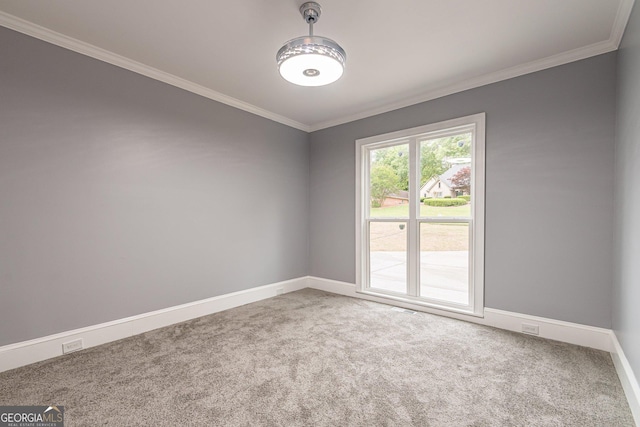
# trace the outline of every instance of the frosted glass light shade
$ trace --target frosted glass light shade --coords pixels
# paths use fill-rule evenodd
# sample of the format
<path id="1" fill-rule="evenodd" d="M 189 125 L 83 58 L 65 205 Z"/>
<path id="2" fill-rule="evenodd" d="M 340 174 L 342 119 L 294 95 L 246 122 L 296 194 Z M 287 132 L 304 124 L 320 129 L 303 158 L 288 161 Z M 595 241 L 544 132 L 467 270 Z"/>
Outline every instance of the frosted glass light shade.
<path id="1" fill-rule="evenodd" d="M 280 74 L 283 78 L 292 83 L 303 86 L 320 86 L 332 83 L 339 79 L 343 75 L 346 58 L 346 54 L 342 48 L 332 40 L 323 37 L 311 36 L 307 36 L 294 39 L 286 43 L 277 53 L 277 61 Z"/>

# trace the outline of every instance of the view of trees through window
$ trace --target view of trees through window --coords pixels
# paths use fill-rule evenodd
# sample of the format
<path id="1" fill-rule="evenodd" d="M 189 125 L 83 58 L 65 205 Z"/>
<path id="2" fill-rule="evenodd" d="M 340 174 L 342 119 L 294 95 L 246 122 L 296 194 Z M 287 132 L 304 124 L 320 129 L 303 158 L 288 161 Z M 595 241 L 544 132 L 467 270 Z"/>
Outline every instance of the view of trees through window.
<path id="1" fill-rule="evenodd" d="M 420 177 L 420 216 L 458 216 L 470 216 L 469 198 L 471 187 L 471 132 L 456 135 L 421 141 L 419 145 Z M 409 144 L 400 144 L 389 147 L 372 150 L 370 158 L 370 217 L 408 217 L 409 177 Z M 459 209 L 436 209 L 457 207 Z M 432 201 L 425 202 L 426 199 L 437 199 Z M 438 199 L 458 199 L 456 200 L 436 200 Z"/>
<path id="2" fill-rule="evenodd" d="M 370 286 L 392 292 L 407 293 L 407 222 L 411 216 L 409 210 L 410 192 L 419 198 L 419 211 L 415 214 L 425 222 L 418 227 L 420 251 L 420 269 L 419 294 L 432 299 L 438 299 L 467 305 L 469 296 L 469 224 L 463 220 L 471 218 L 472 152 L 472 133 L 467 132 L 444 137 L 417 139 L 414 146 L 419 153 L 415 166 L 420 177 L 419 189 L 410 189 L 410 143 L 399 142 L 395 145 L 372 149 L 369 156 L 369 193 L 370 199 L 369 214 Z M 399 222 L 388 222 L 392 218 L 400 220 Z"/>
<path id="3" fill-rule="evenodd" d="M 356 274 L 357 291 L 383 298 L 445 310 L 482 315 L 484 304 L 484 238 L 485 112 L 356 140 L 356 218 L 356 260 L 358 268 Z"/>
<path id="4" fill-rule="evenodd" d="M 431 179 L 441 175 L 449 169 L 453 164 L 457 164 L 461 162 L 470 163 L 471 159 L 471 133 L 466 133 L 458 135 L 421 141 L 420 148 L 421 186 L 423 186 Z"/>
<path id="5" fill-rule="evenodd" d="M 385 203 L 387 198 L 393 195 L 398 195 L 399 191 L 407 192 L 409 188 L 409 148 L 407 144 L 403 144 L 375 150 L 372 152 L 371 161 L 370 177 L 371 181 L 370 193 L 371 197 L 371 207 L 378 208 L 382 207 Z"/>

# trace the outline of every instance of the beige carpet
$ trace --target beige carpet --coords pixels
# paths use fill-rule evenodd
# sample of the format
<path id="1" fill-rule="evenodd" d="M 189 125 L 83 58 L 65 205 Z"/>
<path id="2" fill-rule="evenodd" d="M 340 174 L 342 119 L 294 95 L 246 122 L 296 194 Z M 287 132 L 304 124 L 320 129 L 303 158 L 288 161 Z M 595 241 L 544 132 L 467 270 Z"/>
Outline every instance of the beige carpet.
<path id="1" fill-rule="evenodd" d="M 608 353 L 420 313 L 413 315 L 393 310 L 388 306 L 311 290 L 302 290 L 0 374 L 0 405 L 57 404 L 65 406 L 66 426 L 180 426 L 185 425 L 260 426 L 633 426 L 632 417 Z"/>

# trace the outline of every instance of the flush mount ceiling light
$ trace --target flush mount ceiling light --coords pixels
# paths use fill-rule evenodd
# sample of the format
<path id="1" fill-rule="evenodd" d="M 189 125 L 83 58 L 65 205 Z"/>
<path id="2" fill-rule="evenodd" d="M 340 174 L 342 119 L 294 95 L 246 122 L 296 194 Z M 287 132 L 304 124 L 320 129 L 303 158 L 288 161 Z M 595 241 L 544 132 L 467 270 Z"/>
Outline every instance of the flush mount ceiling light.
<path id="1" fill-rule="evenodd" d="M 292 83 L 303 86 L 320 86 L 329 84 L 334 82 L 342 76 L 346 60 L 346 52 L 334 41 L 324 37 L 313 35 L 313 26 L 319 19 L 321 12 L 321 6 L 315 2 L 306 2 L 300 6 L 300 12 L 305 20 L 309 25 L 309 35 L 298 37 L 287 42 L 278 52 L 276 57 L 279 71 L 282 77 Z"/>

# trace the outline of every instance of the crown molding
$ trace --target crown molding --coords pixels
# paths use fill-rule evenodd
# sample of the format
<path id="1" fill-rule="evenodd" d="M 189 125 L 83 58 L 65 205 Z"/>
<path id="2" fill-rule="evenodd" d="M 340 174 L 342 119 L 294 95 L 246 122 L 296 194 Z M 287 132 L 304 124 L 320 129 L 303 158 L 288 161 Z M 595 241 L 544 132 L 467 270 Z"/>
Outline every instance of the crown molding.
<path id="1" fill-rule="evenodd" d="M 618 49 L 622 40 L 629 19 L 634 5 L 635 0 L 621 0 L 618 8 L 609 40 L 614 44 L 616 49 Z"/>
<path id="2" fill-rule="evenodd" d="M 620 44 L 634 4 L 634 0 L 621 0 L 618 7 L 610 35 L 608 40 L 575 49 L 523 64 L 459 82 L 451 85 L 435 88 L 420 95 L 341 118 L 316 124 L 310 126 L 310 132 L 324 129 L 399 109 L 490 84 L 562 65 L 617 50 Z"/>
<path id="3" fill-rule="evenodd" d="M 272 112 L 234 98 L 179 77 L 87 43 L 62 34 L 9 14 L 0 11 L 0 26 L 8 28 L 44 41 L 145 76 L 213 100 L 268 119 L 307 132 L 311 131 L 309 126 L 284 116 Z"/>
<path id="4" fill-rule="evenodd" d="M 619 5 L 611 32 L 608 40 L 547 57 L 527 63 L 469 79 L 453 84 L 436 88 L 413 97 L 340 118 L 310 125 L 305 124 L 261 108 L 173 75 L 103 49 L 64 35 L 17 17 L 0 11 L 0 25 L 47 42 L 137 73 L 213 100 L 303 131 L 312 132 L 358 120 L 417 104 L 494 83 L 617 50 L 620 44 L 634 4 L 634 0 L 621 0 Z"/>
<path id="5" fill-rule="evenodd" d="M 311 126 L 311 132 L 347 123 L 410 106 L 479 87 L 554 67 L 609 52 L 618 49 L 611 41 L 606 41 L 597 43 L 531 62 L 466 80 L 458 83 L 438 88 L 404 100 L 338 119 L 320 123 Z"/>

